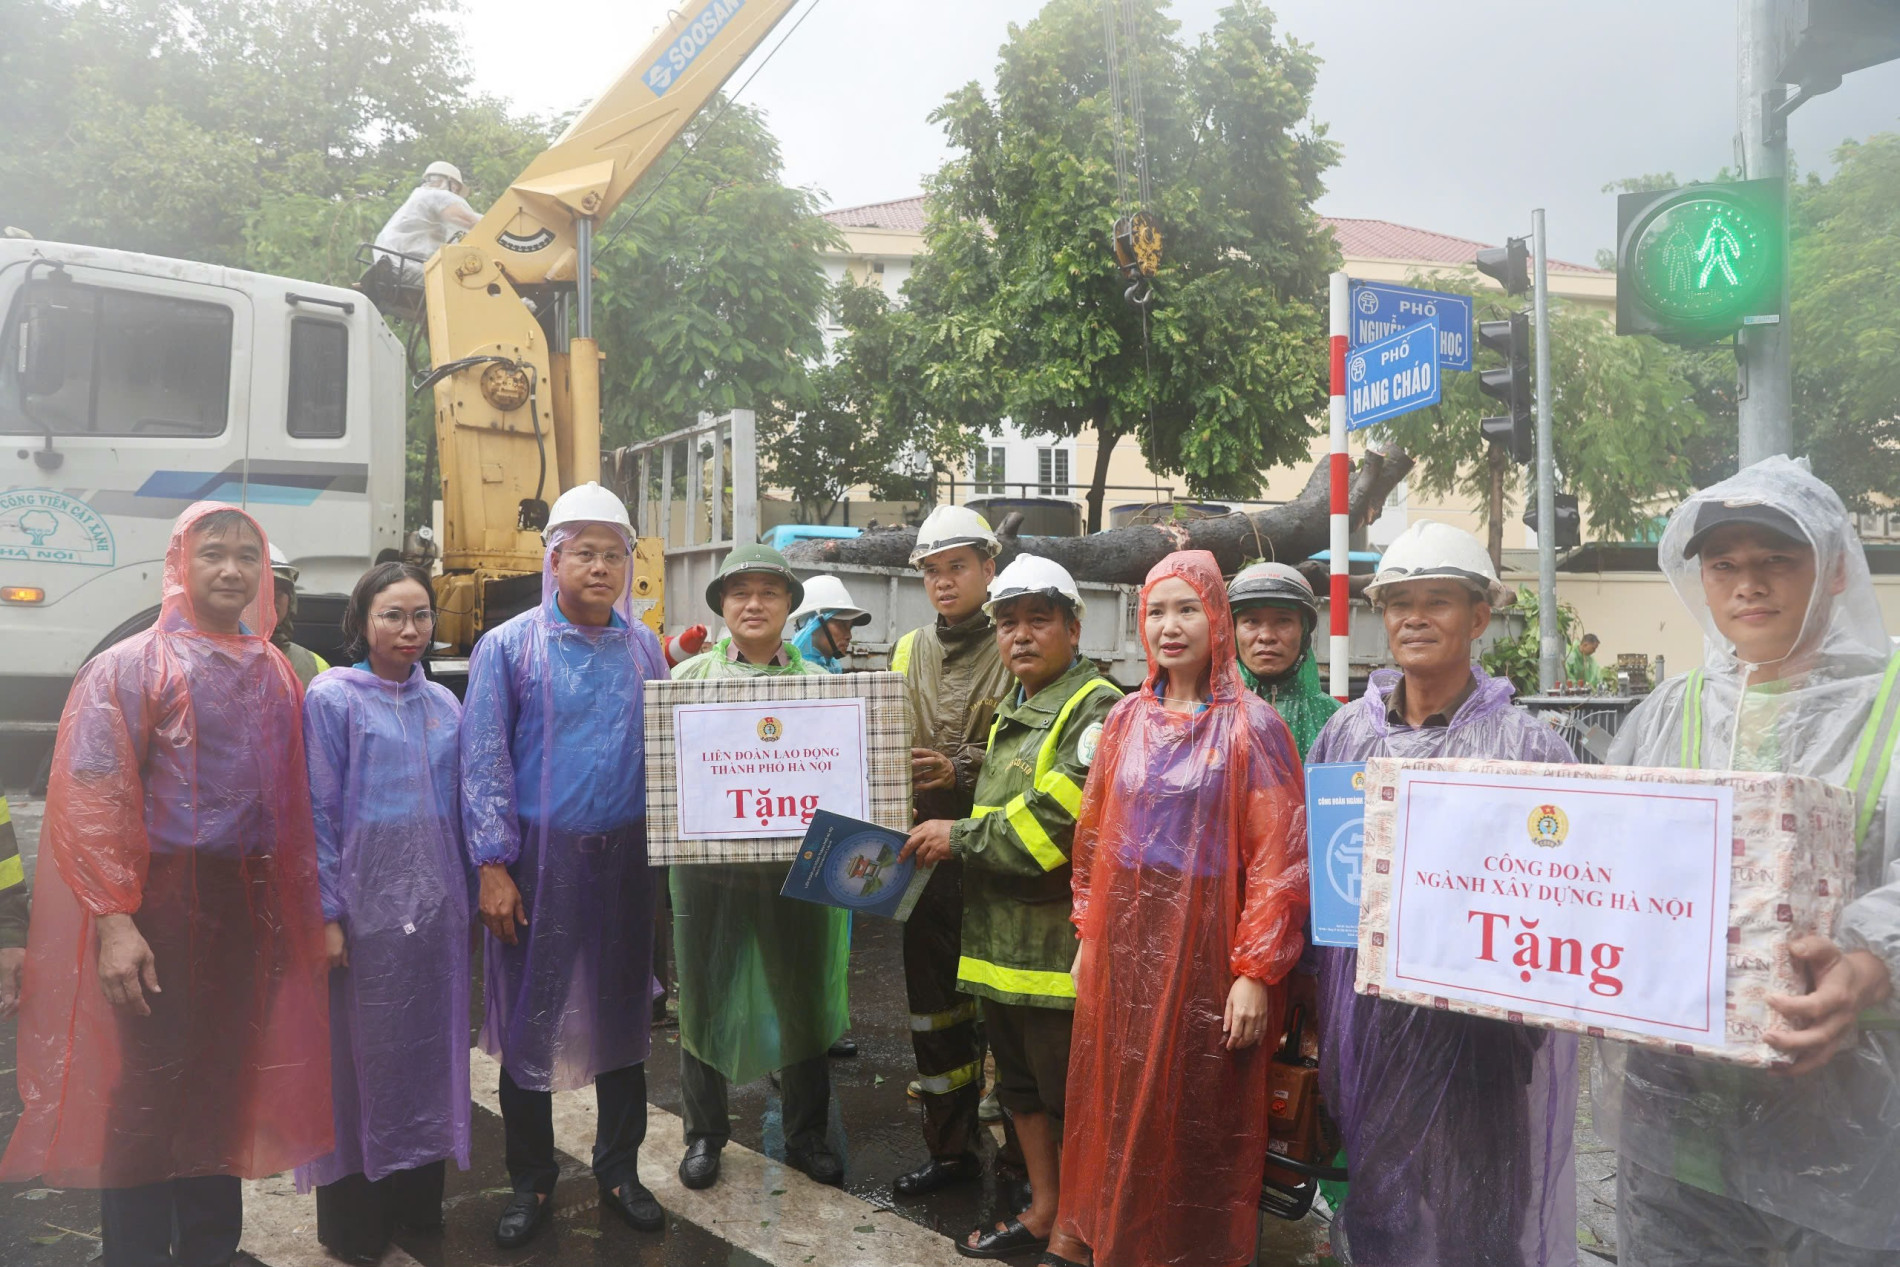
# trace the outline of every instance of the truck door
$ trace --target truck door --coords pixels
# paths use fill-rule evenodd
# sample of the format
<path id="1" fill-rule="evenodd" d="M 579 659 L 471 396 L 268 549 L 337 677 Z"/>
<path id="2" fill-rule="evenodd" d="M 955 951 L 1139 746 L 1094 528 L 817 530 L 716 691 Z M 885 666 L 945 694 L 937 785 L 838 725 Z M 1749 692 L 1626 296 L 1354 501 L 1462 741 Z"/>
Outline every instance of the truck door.
<path id="1" fill-rule="evenodd" d="M 250 401 L 251 305 L 239 290 L 165 276 L 38 260 L 18 262 L 0 273 L 0 487 L 0 586 L 41 592 L 35 602 L 0 605 L 0 642 L 9 648 L 3 675 L 42 679 L 62 697 L 65 681 L 108 634 L 160 602 L 162 563 L 173 519 L 191 502 L 209 497 L 237 502 L 242 494 L 245 434 Z"/>

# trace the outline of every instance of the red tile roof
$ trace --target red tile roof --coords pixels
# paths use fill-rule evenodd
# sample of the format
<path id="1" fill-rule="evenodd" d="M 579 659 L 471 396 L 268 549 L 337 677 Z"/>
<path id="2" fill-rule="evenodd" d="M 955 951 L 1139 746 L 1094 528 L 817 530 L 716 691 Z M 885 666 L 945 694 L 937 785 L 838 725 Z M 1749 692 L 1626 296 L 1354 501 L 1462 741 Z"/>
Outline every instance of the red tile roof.
<path id="1" fill-rule="evenodd" d="M 1477 250 L 1491 244 L 1380 220 L 1321 216 L 1322 223 L 1332 230 L 1344 256 L 1450 264 L 1470 264 Z M 914 197 L 833 210 L 824 217 L 840 228 L 869 228 L 918 233 L 925 231 L 924 197 Z M 1552 267 L 1565 272 L 1603 274 L 1605 270 L 1552 259 Z"/>
<path id="2" fill-rule="evenodd" d="M 1343 255 L 1364 258 L 1396 260 L 1415 260 L 1449 264 L 1471 264 L 1476 251 L 1492 244 L 1380 220 L 1329 216 L 1320 218 L 1333 232 Z M 1552 259 L 1551 266 L 1562 271 L 1581 273 L 1606 273 L 1598 268 Z"/>
<path id="3" fill-rule="evenodd" d="M 834 225 L 844 228 L 871 228 L 921 233 L 925 230 L 924 197 L 920 195 L 903 199 L 834 210 L 825 214 L 825 218 Z"/>

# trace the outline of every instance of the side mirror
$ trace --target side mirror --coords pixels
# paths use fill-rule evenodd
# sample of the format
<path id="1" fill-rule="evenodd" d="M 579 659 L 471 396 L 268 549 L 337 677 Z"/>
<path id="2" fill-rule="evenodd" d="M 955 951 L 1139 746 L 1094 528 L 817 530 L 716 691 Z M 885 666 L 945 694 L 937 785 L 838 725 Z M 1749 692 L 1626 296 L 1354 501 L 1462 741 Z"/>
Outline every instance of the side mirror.
<path id="1" fill-rule="evenodd" d="M 29 301 L 19 328 L 19 348 L 18 379 L 23 397 L 42 397 L 56 394 L 66 382 L 67 350 L 64 325 L 53 306 Z"/>

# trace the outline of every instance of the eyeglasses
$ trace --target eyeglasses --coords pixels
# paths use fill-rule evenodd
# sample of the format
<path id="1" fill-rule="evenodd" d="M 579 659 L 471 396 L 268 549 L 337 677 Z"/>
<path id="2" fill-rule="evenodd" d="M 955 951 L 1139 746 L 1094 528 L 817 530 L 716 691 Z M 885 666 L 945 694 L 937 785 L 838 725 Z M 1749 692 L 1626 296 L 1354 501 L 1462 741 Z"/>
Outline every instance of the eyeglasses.
<path id="1" fill-rule="evenodd" d="M 375 613 L 373 618 L 379 626 L 392 632 L 399 632 L 412 622 L 418 630 L 428 630 L 433 628 L 436 618 L 434 611 L 427 609 L 422 609 L 412 612 L 406 612 L 400 609 L 389 609 Z"/>
<path id="2" fill-rule="evenodd" d="M 582 549 L 568 550 L 564 548 L 559 552 L 565 557 L 571 557 L 585 567 L 591 567 L 598 563 L 602 563 L 611 568 L 624 565 L 628 559 L 628 554 L 622 551 L 611 551 L 601 552 L 590 549 Z"/>

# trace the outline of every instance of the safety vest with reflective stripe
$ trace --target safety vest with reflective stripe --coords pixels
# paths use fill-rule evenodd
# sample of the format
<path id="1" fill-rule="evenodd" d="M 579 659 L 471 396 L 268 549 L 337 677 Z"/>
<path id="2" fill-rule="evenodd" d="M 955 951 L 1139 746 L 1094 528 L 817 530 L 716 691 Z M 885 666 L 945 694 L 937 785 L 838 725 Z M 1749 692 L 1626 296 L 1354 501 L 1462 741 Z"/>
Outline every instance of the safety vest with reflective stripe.
<path id="1" fill-rule="evenodd" d="M 952 827 L 952 847 L 964 863 L 964 918 L 959 980 L 962 989 L 1004 1002 L 1073 1008 L 1074 988 L 1069 973 L 1076 943 L 1069 922 L 1069 849 L 1100 724 L 1120 697 L 1120 690 L 1081 659 L 1063 677 L 1028 700 L 1010 700 L 998 707 L 971 816 Z"/>
<path id="2" fill-rule="evenodd" d="M 1878 809 L 1900 730 L 1900 692 L 1894 689 L 1900 678 L 1900 655 L 1895 655 L 1889 662 L 1858 743 L 1846 786 L 1855 794 L 1857 810 L 1855 837 L 1858 844 L 1865 836 Z M 1702 714 L 1703 669 L 1695 669 L 1688 675 L 1681 733 L 1680 766 L 1687 769 L 1701 769 L 1703 735 Z"/>
<path id="3" fill-rule="evenodd" d="M 1894 689 L 1900 678 L 1900 653 L 1889 662 L 1858 743 L 1846 786 L 1856 795 L 1856 848 L 1863 842 L 1880 804 L 1900 727 L 1900 692 Z M 1681 731 L 1680 766 L 1687 769 L 1701 769 L 1702 739 L 1702 690 L 1705 672 L 1697 668 L 1688 675 Z M 1876 1010 L 1862 1013 L 1859 1021 L 1863 1029 L 1900 1030 L 1900 1020 Z"/>
<path id="4" fill-rule="evenodd" d="M 893 649 L 889 670 L 901 674 L 907 673 L 913 656 L 917 633 L 915 629 L 901 636 Z"/>
<path id="5" fill-rule="evenodd" d="M 9 805 L 4 796 L 0 796 L 0 949 L 23 948 L 26 944 L 28 928 L 28 909 L 24 870 L 11 820 Z"/>

